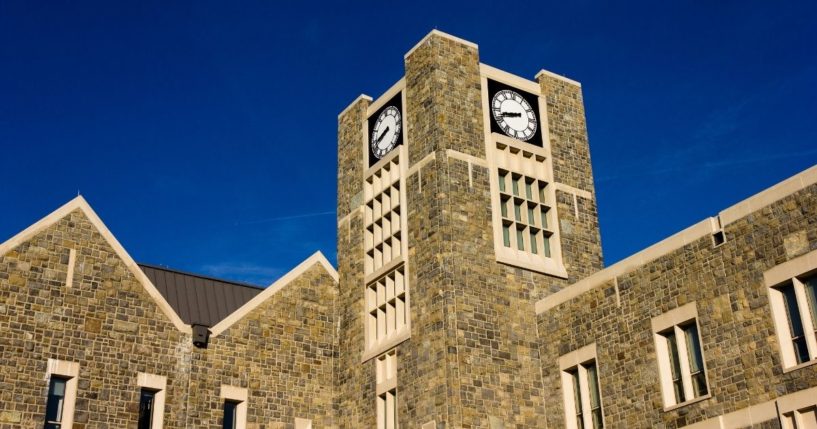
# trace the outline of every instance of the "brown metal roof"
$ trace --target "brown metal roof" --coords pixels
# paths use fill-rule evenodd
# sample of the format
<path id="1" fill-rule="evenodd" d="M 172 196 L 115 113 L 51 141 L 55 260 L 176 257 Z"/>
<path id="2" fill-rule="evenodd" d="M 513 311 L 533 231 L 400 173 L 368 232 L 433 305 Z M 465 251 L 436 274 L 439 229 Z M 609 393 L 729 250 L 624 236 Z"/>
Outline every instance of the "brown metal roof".
<path id="1" fill-rule="evenodd" d="M 263 288 L 249 284 L 213 278 L 157 266 L 139 263 L 140 267 L 146 275 L 186 324 L 197 324 L 212 327 L 261 292 Z"/>

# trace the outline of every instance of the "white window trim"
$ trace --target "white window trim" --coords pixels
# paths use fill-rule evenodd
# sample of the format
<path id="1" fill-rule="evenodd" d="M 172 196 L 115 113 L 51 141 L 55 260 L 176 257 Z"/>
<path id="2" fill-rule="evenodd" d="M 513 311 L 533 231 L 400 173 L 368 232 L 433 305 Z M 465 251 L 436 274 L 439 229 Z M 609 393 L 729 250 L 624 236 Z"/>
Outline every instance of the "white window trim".
<path id="1" fill-rule="evenodd" d="M 227 385 L 221 385 L 220 390 L 220 398 L 223 404 L 224 401 L 231 401 L 237 403 L 236 412 L 236 429 L 246 429 L 248 392 L 246 388 Z"/>
<path id="2" fill-rule="evenodd" d="M 496 260 L 501 263 L 562 278 L 567 278 L 567 272 L 563 264 L 559 221 L 555 191 L 556 185 L 554 180 L 547 113 L 547 105 L 539 84 L 480 63 L 485 147 L 490 180 L 494 247 Z M 548 219 L 552 229 L 550 248 L 551 256 L 537 255 L 514 248 L 505 248 L 503 241 L 503 237 L 498 177 L 499 168 L 506 168 L 513 173 L 522 174 L 526 173 L 501 165 L 495 154 L 498 143 L 534 154 L 543 158 L 545 175 L 524 175 L 546 181 L 548 185 L 547 194 L 550 201 Z M 491 132 L 488 93 L 488 79 L 503 83 L 538 96 L 539 117 L 543 147 L 522 143 L 510 137 Z"/>
<path id="3" fill-rule="evenodd" d="M 764 281 L 769 294 L 769 302 L 780 351 L 781 362 L 784 372 L 788 372 L 815 364 L 817 360 L 817 339 L 814 334 L 815 321 L 811 320 L 811 314 L 809 310 L 804 286 L 800 278 L 813 274 L 817 267 L 817 251 L 812 251 L 806 254 L 776 266 L 764 273 Z M 789 283 L 794 287 L 798 308 L 805 333 L 806 343 L 810 360 L 798 364 L 792 341 L 787 312 L 782 293 L 778 288 Z"/>
<path id="4" fill-rule="evenodd" d="M 651 319 L 651 323 L 656 352 L 656 356 L 659 369 L 659 376 L 665 412 L 710 398 L 711 394 L 711 386 L 709 382 L 709 372 L 707 368 L 705 354 L 703 348 L 703 337 L 698 320 L 696 303 L 692 302 L 667 312 Z M 703 369 L 707 390 L 705 395 L 693 397 L 694 392 L 689 360 L 684 332 L 679 325 L 684 325 L 690 322 L 696 324 L 701 351 Z M 660 334 L 670 329 L 674 329 L 678 351 L 679 363 L 684 393 L 685 401 L 677 403 L 675 398 L 668 344 L 665 336 Z"/>
<path id="5" fill-rule="evenodd" d="M 55 359 L 48 359 L 46 374 L 45 376 L 46 386 L 50 385 L 51 375 L 56 375 L 62 377 L 67 378 L 61 420 L 61 427 L 70 428 L 73 426 L 78 385 L 79 367 L 79 363 L 75 362 L 63 361 Z"/>
<path id="6" fill-rule="evenodd" d="M 395 349 L 377 357 L 376 364 L 376 405 L 377 429 L 397 429 L 396 421 L 398 404 L 397 385 L 397 354 Z M 380 397 L 386 395 L 386 400 Z M 383 422 L 386 422 L 384 427 Z"/>
<path id="7" fill-rule="evenodd" d="M 575 393 L 573 389 L 573 378 L 569 371 L 576 369 L 579 373 L 580 390 L 583 415 L 583 427 L 592 428 L 592 419 L 590 393 L 587 372 L 584 365 L 592 361 L 596 367 L 597 384 L 602 412 L 602 423 L 604 427 L 604 408 L 600 375 L 595 342 L 562 356 L 558 359 L 563 389 L 565 421 L 567 429 L 576 429 L 575 402 Z"/>
<path id="8" fill-rule="evenodd" d="M 163 376 L 139 372 L 137 375 L 137 386 L 155 391 L 152 416 L 152 429 L 162 429 L 166 396 L 166 386 L 167 378 Z"/>

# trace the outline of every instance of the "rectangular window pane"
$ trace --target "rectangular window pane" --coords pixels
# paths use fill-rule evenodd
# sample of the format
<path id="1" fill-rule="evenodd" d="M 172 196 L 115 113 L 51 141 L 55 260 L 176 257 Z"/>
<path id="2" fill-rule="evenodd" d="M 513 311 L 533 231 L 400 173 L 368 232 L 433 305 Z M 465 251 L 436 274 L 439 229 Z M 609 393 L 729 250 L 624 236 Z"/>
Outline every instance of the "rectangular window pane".
<path id="1" fill-rule="evenodd" d="M 813 276 L 802 280 L 805 289 L 812 322 L 813 324 L 817 324 L 817 276 Z M 817 331 L 817 326 L 812 326 L 811 329 L 813 331 Z"/>
<path id="2" fill-rule="evenodd" d="M 225 401 L 223 411 L 223 429 L 235 429 L 237 426 L 237 408 L 240 402 L 230 401 Z"/>
<path id="3" fill-rule="evenodd" d="M 521 203 L 515 201 L 514 204 L 514 210 L 515 220 L 518 222 L 522 220 L 521 213 Z"/>
<path id="4" fill-rule="evenodd" d="M 575 370 L 570 373 L 572 378 L 573 386 L 574 399 L 577 428 L 583 429 L 584 426 L 583 419 L 583 414 L 581 397 L 580 384 L 578 370 Z"/>
<path id="5" fill-rule="evenodd" d="M 499 188 L 500 192 L 505 192 L 506 190 L 505 179 L 505 175 L 501 172 L 499 172 L 498 178 Z"/>
<path id="6" fill-rule="evenodd" d="M 500 203 L 501 210 L 501 214 L 503 218 L 508 218 L 508 208 L 509 200 L 501 200 Z"/>
<path id="7" fill-rule="evenodd" d="M 798 307 L 793 284 L 789 284 L 779 289 L 783 296 L 789 325 L 790 332 L 797 362 L 798 364 L 809 360 L 808 352 L 802 324 L 802 319 Z"/>
<path id="8" fill-rule="evenodd" d="M 49 386 L 49 390 L 46 408 L 46 416 L 45 429 L 60 429 L 61 427 L 62 418 L 65 396 L 66 385 L 68 379 L 52 375 Z"/>
<path id="9" fill-rule="evenodd" d="M 514 196 L 519 196 L 519 179 L 512 178 L 512 192 Z"/>
<path id="10" fill-rule="evenodd" d="M 696 323 L 693 323 L 683 328 L 686 337 L 687 351 L 690 364 L 690 371 L 692 379 L 694 392 L 695 397 L 706 395 L 708 391 L 707 387 L 699 337 Z"/>
<path id="11" fill-rule="evenodd" d="M 523 229 L 518 229 L 516 230 L 517 234 L 517 246 L 519 250 L 525 250 L 523 234 Z"/>
<path id="12" fill-rule="evenodd" d="M 528 200 L 532 200 L 533 199 L 532 192 L 532 181 L 526 181 L 525 185 L 526 197 Z"/>
<path id="13" fill-rule="evenodd" d="M 548 208 L 543 206 L 542 208 L 541 206 L 541 224 L 542 228 L 547 229 L 548 229 L 548 222 L 547 218 Z"/>
<path id="14" fill-rule="evenodd" d="M 534 213 L 534 207 L 533 207 L 529 205 L 527 207 L 527 223 L 530 225 L 534 225 L 535 227 L 536 223 Z"/>
<path id="15" fill-rule="evenodd" d="M 537 237 L 535 232 L 531 231 L 530 232 L 530 239 L 531 253 L 536 254 L 538 253 L 537 246 Z"/>
<path id="16" fill-rule="evenodd" d="M 670 330 L 665 336 L 669 353 L 671 374 L 675 395 L 675 399 L 676 403 L 681 403 L 685 401 L 685 397 L 683 387 L 681 376 L 680 362 L 678 353 L 678 349 L 674 332 Z"/>
<path id="17" fill-rule="evenodd" d="M 551 257 L 550 242 L 550 238 L 546 235 L 543 234 L 543 255 L 547 257 Z"/>
<path id="18" fill-rule="evenodd" d="M 503 242 L 505 247 L 509 247 L 511 246 L 510 241 L 510 237 L 509 226 L 504 224 L 502 228 L 503 232 Z"/>
<path id="19" fill-rule="evenodd" d="M 155 397 L 155 392 L 147 389 L 142 389 L 140 393 L 139 420 L 138 418 L 138 429 L 151 429 L 152 425 L 153 410 Z"/>

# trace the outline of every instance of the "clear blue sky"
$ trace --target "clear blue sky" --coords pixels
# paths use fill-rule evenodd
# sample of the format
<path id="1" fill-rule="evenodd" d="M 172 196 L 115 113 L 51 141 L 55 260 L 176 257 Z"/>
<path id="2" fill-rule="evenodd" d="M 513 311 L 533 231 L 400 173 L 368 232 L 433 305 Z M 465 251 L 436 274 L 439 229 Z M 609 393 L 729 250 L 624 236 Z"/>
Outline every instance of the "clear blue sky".
<path id="1" fill-rule="evenodd" d="M 771 185 L 817 163 L 817 1 L 620 2 L 392 2 L 250 2 L 168 1 L 110 2 L 4 0 L 0 4 L 0 239 L 7 239 L 81 192 L 135 260 L 266 285 L 318 249 L 335 260 L 336 115 L 360 93 L 377 96 L 403 75 L 403 54 L 434 27 L 479 44 L 482 62 L 531 79 L 541 67 L 583 82 L 606 263 L 610 264 Z"/>

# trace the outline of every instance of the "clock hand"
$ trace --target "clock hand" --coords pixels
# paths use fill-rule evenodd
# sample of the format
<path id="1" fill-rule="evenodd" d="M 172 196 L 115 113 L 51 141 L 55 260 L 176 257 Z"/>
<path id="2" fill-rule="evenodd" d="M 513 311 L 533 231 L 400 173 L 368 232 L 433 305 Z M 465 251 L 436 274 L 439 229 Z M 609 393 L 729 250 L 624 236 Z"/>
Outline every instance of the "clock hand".
<path id="1" fill-rule="evenodd" d="M 388 125 L 381 135 L 377 138 L 376 143 L 377 144 L 379 144 L 383 139 L 386 135 L 389 132 L 390 128 Z"/>
<path id="2" fill-rule="evenodd" d="M 518 112 L 501 112 L 500 115 L 502 117 L 521 117 L 522 114 Z"/>

